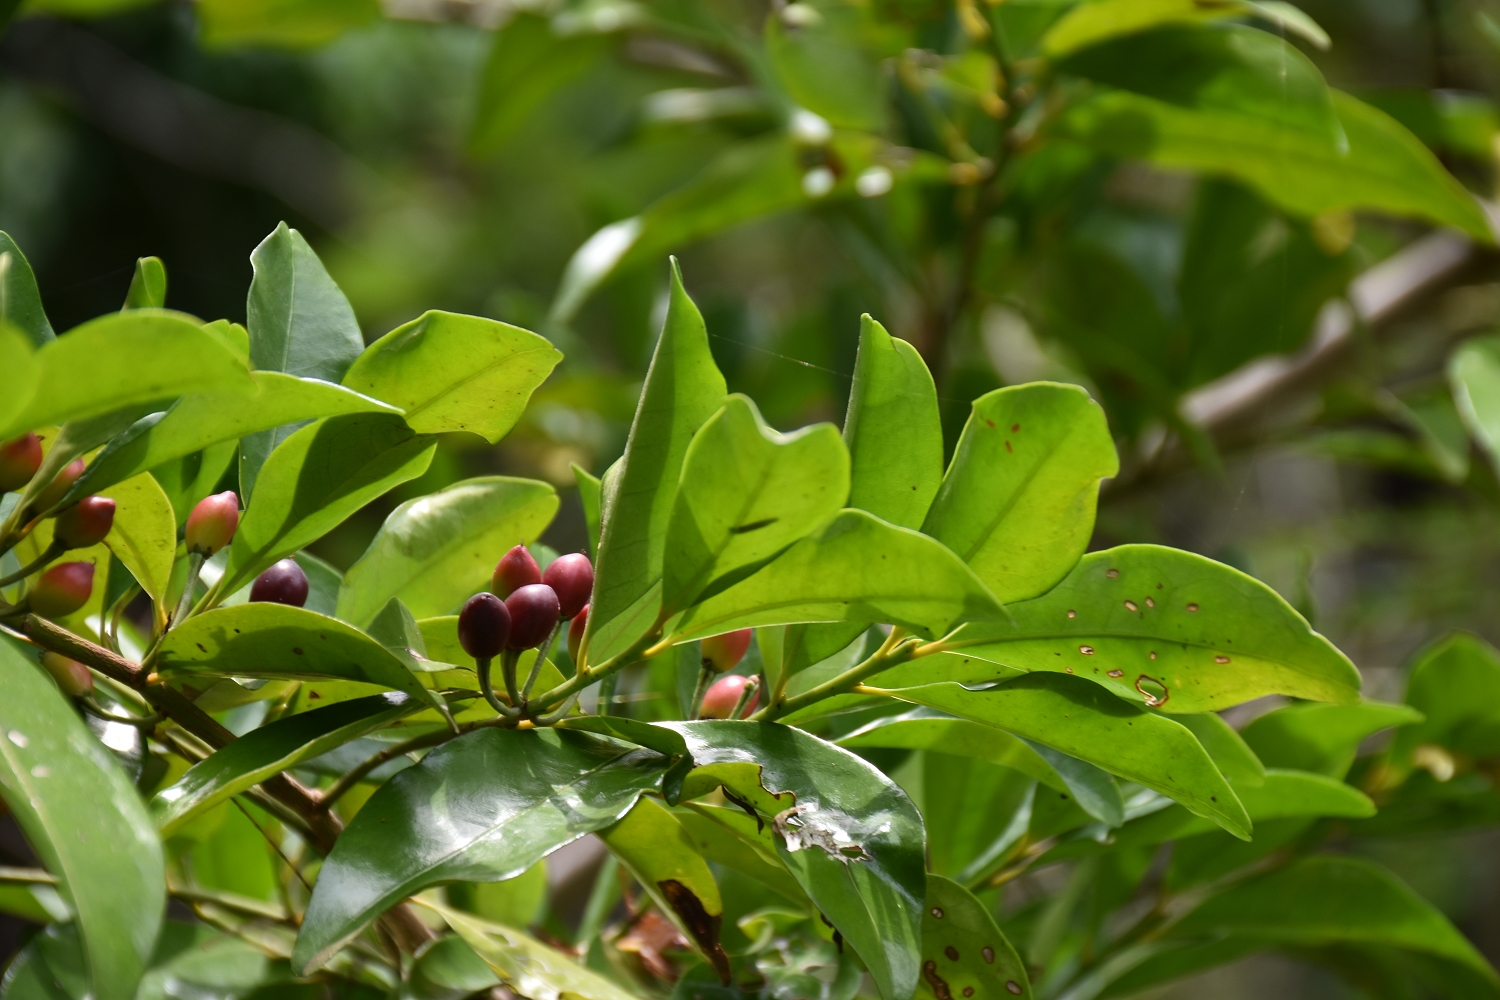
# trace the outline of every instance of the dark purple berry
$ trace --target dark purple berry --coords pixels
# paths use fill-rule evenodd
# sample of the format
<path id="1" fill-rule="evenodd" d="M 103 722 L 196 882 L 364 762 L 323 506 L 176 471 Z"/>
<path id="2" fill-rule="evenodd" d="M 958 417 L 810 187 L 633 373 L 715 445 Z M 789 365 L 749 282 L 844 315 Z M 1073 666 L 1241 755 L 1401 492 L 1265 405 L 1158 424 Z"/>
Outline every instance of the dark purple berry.
<path id="1" fill-rule="evenodd" d="M 466 653 L 477 659 L 490 659 L 498 655 L 505 647 L 511 627 L 511 615 L 505 603 L 492 594 L 481 592 L 468 600 L 459 614 L 458 631 L 459 640 Z"/>
<path id="2" fill-rule="evenodd" d="M 570 620 L 589 602 L 594 580 L 593 568 L 587 556 L 580 552 L 561 556 L 552 562 L 542 576 L 542 582 L 551 587 L 558 597 L 561 617 Z"/>
<path id="3" fill-rule="evenodd" d="M 274 564 L 256 578 L 251 588 L 250 601 L 277 603 L 301 608 L 305 605 L 309 592 L 309 584 L 306 574 L 293 558 L 285 558 Z"/>
<path id="4" fill-rule="evenodd" d="M 507 643 L 509 649 L 527 649 L 537 646 L 546 639 L 558 622 L 560 615 L 559 600 L 552 588 L 544 584 L 531 584 L 518 589 L 507 598 L 505 604 L 510 614 L 511 631 Z"/>

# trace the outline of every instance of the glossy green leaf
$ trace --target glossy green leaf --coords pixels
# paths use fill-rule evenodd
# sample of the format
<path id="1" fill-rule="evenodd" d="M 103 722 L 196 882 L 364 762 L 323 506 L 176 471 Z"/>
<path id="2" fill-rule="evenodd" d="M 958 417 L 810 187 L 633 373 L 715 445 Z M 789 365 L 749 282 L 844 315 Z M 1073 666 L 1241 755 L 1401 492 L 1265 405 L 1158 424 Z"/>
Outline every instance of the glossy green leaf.
<path id="1" fill-rule="evenodd" d="M 431 310 L 377 339 L 358 357 L 343 378 L 344 386 L 401 407 L 411 428 L 421 433 L 469 431 L 495 444 L 515 426 L 536 388 L 548 377 L 562 356 L 546 339 L 531 332 L 490 319 Z"/>
<path id="2" fill-rule="evenodd" d="M 216 609 L 194 617 L 169 632 L 159 647 L 159 670 L 165 674 L 210 673 L 228 676 L 283 678 L 296 677 L 344 679 L 374 684 L 405 692 L 428 704 L 431 697 L 401 661 L 379 642 L 344 622 L 301 608 L 267 602 L 254 602 Z"/>
<path id="3" fill-rule="evenodd" d="M 4 263 L 0 263 L 0 300 L 3 304 L 0 320 L 24 336 L 31 346 L 40 348 L 55 338 L 55 334 L 45 313 L 32 269 L 24 254 L 8 234 L 0 230 L 0 255 L 6 255 Z"/>
<path id="4" fill-rule="evenodd" d="M 694 803 L 673 813 L 690 839 L 693 849 L 708 860 L 746 875 L 801 907 L 811 907 L 807 895 L 777 856 L 773 837 L 763 837 L 764 827 L 757 833 L 756 822 L 736 807 Z"/>
<path id="5" fill-rule="evenodd" d="M 519 995 L 534 1000 L 636 1000 L 635 996 L 599 974 L 578 963 L 572 956 L 559 951 L 515 929 L 479 920 L 446 907 L 432 906 L 499 978 Z"/>
<path id="6" fill-rule="evenodd" d="M 1035 383 L 996 390 L 976 400 L 947 472 L 922 528 L 964 559 L 1004 604 L 1044 594 L 1076 565 L 1091 538 L 1100 480 L 1118 473 L 1118 459 L 1102 409 L 1080 387 L 1053 383 Z"/>
<path id="7" fill-rule="evenodd" d="M 597 560 L 601 522 L 601 481 L 575 463 L 571 465 L 579 491 L 580 502 L 583 508 L 588 535 L 590 558 Z"/>
<path id="8" fill-rule="evenodd" d="M 241 393 L 196 393 L 182 397 L 166 410 L 144 417 L 107 445 L 67 494 L 69 499 L 82 496 L 215 445 L 278 426 L 323 417 L 356 413 L 396 413 L 395 408 L 326 382 L 269 371 L 251 372 L 252 391 Z"/>
<path id="9" fill-rule="evenodd" d="M 806 0 L 804 14 L 795 25 L 786 23 L 790 16 L 773 9 L 767 17 L 764 41 L 769 62 L 793 101 L 841 128 L 877 130 L 885 117 L 884 87 L 878 54 L 861 43 L 870 30 L 866 25 L 867 9 L 857 4 Z"/>
<path id="10" fill-rule="evenodd" d="M 910 996 L 920 974 L 919 943 L 925 879 L 923 819 L 905 794 L 880 771 L 847 751 L 793 728 L 770 723 L 748 722 L 697 722 L 671 724 L 684 735 L 698 768 L 689 778 L 683 795 L 701 794 L 724 782 L 776 831 L 778 855 L 811 899 L 860 956 L 886 1000 Z"/>
<path id="11" fill-rule="evenodd" d="M 9 638 L 0 638 L 0 678 L 7 696 L 0 700 L 0 793 L 43 865 L 61 880 L 60 889 L 75 911 L 92 995 L 100 1000 L 130 1000 L 151 954 L 165 906 L 165 873 L 159 840 L 135 789 L 104 747 L 97 742 L 39 666 Z"/>
<path id="12" fill-rule="evenodd" d="M 1349 942 L 1412 950 L 1463 965 L 1480 974 L 1494 988 L 1500 988 L 1500 978 L 1462 934 L 1437 910 L 1388 871 L 1368 861 L 1348 857 L 1322 856 L 1305 858 L 1208 899 L 1174 927 L 1175 935 L 1228 935 L 1252 937 L 1268 944 L 1307 946 Z"/>
<path id="13" fill-rule="evenodd" d="M 843 432 L 852 467 L 848 506 L 865 510 L 897 526 L 919 529 L 943 478 L 943 440 L 935 386 L 931 375 L 918 352 L 907 342 L 893 337 L 867 314 L 861 318 L 860 342 Z"/>
<path id="14" fill-rule="evenodd" d="M 22 413 L 29 404 L 36 390 L 40 369 L 30 342 L 13 326 L 0 322 L 0 391 L 0 426 L 9 426 L 15 417 Z"/>
<path id="15" fill-rule="evenodd" d="M 887 524 L 864 511 L 844 510 L 754 574 L 686 611 L 672 632 L 675 643 L 745 627 L 815 621 L 883 622 L 900 625 L 929 638 L 943 635 L 964 621 L 996 621 L 1006 614 L 980 579 L 947 548 L 924 534 Z"/>
<path id="16" fill-rule="evenodd" d="M 413 964 L 410 977 L 410 993 L 412 1000 L 461 1000 L 500 984 L 500 980 L 490 968 L 461 937 L 450 935 L 441 938 L 426 948 Z"/>
<path id="17" fill-rule="evenodd" d="M 724 906 L 714 874 L 673 812 L 651 797 L 641 797 L 626 816 L 598 833 L 600 838 L 683 933 L 712 964 L 724 982 L 730 977 L 729 958 L 720 942 Z"/>
<path id="18" fill-rule="evenodd" d="M 159 257 L 149 256 L 137 259 L 133 277 L 127 292 L 124 309 L 156 308 L 165 308 L 168 284 L 167 269 Z"/>
<path id="19" fill-rule="evenodd" d="M 385 783 L 358 812 L 322 866 L 291 959 L 299 973 L 320 967 L 370 920 L 389 907 L 428 886 L 451 881 L 497 881 L 517 875 L 554 850 L 616 821 L 632 807 L 641 793 L 658 787 L 668 758 L 586 734 L 543 730 L 521 731 L 484 728 L 448 742 Z"/>
<path id="20" fill-rule="evenodd" d="M 1266 771 L 1264 765 L 1237 732 L 1219 715 L 1211 713 L 1198 714 L 1179 714 L 1173 718 L 1194 733 L 1222 774 L 1239 788 L 1258 786 L 1264 782 Z"/>
<path id="21" fill-rule="evenodd" d="M 1258 717 L 1240 732 L 1243 739 L 1267 768 L 1294 768 L 1342 778 L 1348 771 L 1362 742 L 1379 731 L 1421 721 L 1421 713 L 1407 706 L 1377 702 L 1363 702 L 1350 705 L 1290 705 Z"/>
<path id="22" fill-rule="evenodd" d="M 988 909 L 960 884 L 938 875 L 929 873 L 922 929 L 923 976 L 914 995 L 925 1000 L 949 1000 L 961 996 L 999 1000 L 1010 995 L 1031 998 L 1032 994 L 1024 963 L 1000 930 Z"/>
<path id="23" fill-rule="evenodd" d="M 107 315 L 83 324 L 47 344 L 35 354 L 39 369 L 37 391 L 24 411 L 12 419 L 0 438 L 17 432 L 100 416 L 133 405 L 193 392 L 244 392 L 252 387 L 249 373 L 220 342 L 187 319 L 170 312 L 145 309 Z M 152 358 L 151 365 L 140 364 L 141 358 Z"/>
<path id="24" fill-rule="evenodd" d="M 1256 121 L 1185 108 L 1144 96 L 1122 92 L 1103 93 L 1075 107 L 1057 123 L 1056 133 L 1082 141 L 1114 155 L 1144 159 L 1167 168 L 1192 170 L 1240 179 L 1286 210 L 1306 217 L 1339 210 L 1364 209 L 1424 219 L 1456 228 L 1484 243 L 1491 242 L 1487 221 L 1475 201 L 1418 140 L 1387 115 L 1344 93 L 1333 91 L 1333 103 L 1348 146 L 1346 154 L 1322 138 Z"/>
<path id="25" fill-rule="evenodd" d="M 116 501 L 114 521 L 104 543 L 125 566 L 156 605 L 160 608 L 170 582 L 177 548 L 177 522 L 170 502 L 155 479 L 142 472 L 101 492 Z"/>
<path id="26" fill-rule="evenodd" d="M 1432 744 L 1479 758 L 1500 755 L 1500 652 L 1476 635 L 1455 632 L 1422 650 L 1408 675 L 1405 702 L 1426 718 L 1399 729 L 1392 743 L 1392 759 L 1404 762 L 1419 745 Z"/>
<path id="27" fill-rule="evenodd" d="M 203 0 L 197 10 L 203 43 L 212 48 L 247 46 L 267 46 L 297 48 L 309 48 L 326 44 L 345 32 L 378 19 L 382 13 L 378 0 Z"/>
<path id="28" fill-rule="evenodd" d="M 1250 822 L 1237 797 L 1192 733 L 1166 716 L 1155 714 L 1118 698 L 1085 679 L 1050 673 L 1033 673 L 977 691 L 949 682 L 891 690 L 892 696 L 1011 732 L 1095 765 L 1122 778 L 1142 784 L 1182 803 L 1191 813 L 1209 818 L 1242 839 L 1249 838 Z"/>
<path id="29" fill-rule="evenodd" d="M 1452 354 L 1448 366 L 1448 376 L 1454 400 L 1469 432 L 1487 455 L 1495 468 L 1500 470 L 1500 336 L 1469 339 Z"/>
<path id="30" fill-rule="evenodd" d="M 559 501 L 552 486 L 538 481 L 495 476 L 460 481 L 432 494 L 404 502 L 391 513 L 362 556 L 347 572 L 339 595 L 338 618 L 365 625 L 391 597 L 399 597 L 419 619 L 452 613 L 470 596 L 487 585 L 497 560 L 513 545 L 536 540 L 555 517 Z"/>
<path id="31" fill-rule="evenodd" d="M 1041 43 L 1045 54 L 1054 59 L 1114 38 L 1169 25 L 1257 15 L 1302 37 L 1321 48 L 1329 47 L 1329 37 L 1312 19 L 1290 4 L 1251 2 L 1247 0 L 1226 0 L 1205 4 L 1197 0 L 1098 0 L 1076 6 L 1048 30 Z"/>
<path id="32" fill-rule="evenodd" d="M 831 424 L 812 425 L 791 434 L 780 434 L 766 425 L 751 400 L 737 393 L 696 432 L 687 450 L 667 532 L 664 556 L 663 603 L 666 614 L 682 609 L 722 580 L 772 557 L 842 508 L 849 492 L 849 458 L 838 432 Z"/>
<path id="33" fill-rule="evenodd" d="M 437 445 L 433 438 L 413 435 L 399 417 L 386 414 L 354 414 L 321 420 L 293 434 L 268 458 L 234 539 L 223 582 L 224 592 L 231 592 L 270 565 L 325 534 L 376 497 L 426 471 Z"/>
<path id="34" fill-rule="evenodd" d="M 726 385 L 711 356 L 703 318 L 683 287 L 680 272 L 674 260 L 667 313 L 627 441 L 617 487 L 607 505 L 600 541 L 593 598 L 582 655 L 590 662 L 600 662 L 626 648 L 652 626 L 660 608 L 659 584 L 677 483 L 691 439 L 701 425 L 722 406 Z"/>
<path id="35" fill-rule="evenodd" d="M 779 669 L 789 677 L 794 676 L 809 668 L 828 661 L 857 644 L 863 652 L 862 638 L 869 624 L 861 621 L 828 623 L 799 623 L 785 626 L 781 646 L 781 655 L 778 659 Z M 775 684 L 768 673 L 768 683 Z"/>
<path id="36" fill-rule="evenodd" d="M 1022 670 L 1078 673 L 1128 698 L 1146 701 L 1168 712 L 1195 713 L 1220 709 L 1271 693 L 1345 704 L 1358 700 L 1360 677 L 1353 664 L 1273 590 L 1238 570 L 1195 554 L 1153 545 L 1127 545 L 1086 555 L 1065 579 L 1041 598 L 1009 606 L 1009 621 L 966 626 L 946 647 Z"/>
<path id="37" fill-rule="evenodd" d="M 681 734 L 670 728 L 620 716 L 577 716 L 565 719 L 557 724 L 561 728 L 591 733 L 612 737 L 642 746 L 668 757 L 680 757 L 688 754 L 687 745 Z"/>
<path id="38" fill-rule="evenodd" d="M 346 701 L 280 719 L 246 734 L 190 768 L 177 782 L 157 793 L 151 801 L 152 814 L 163 836 L 171 835 L 190 820 L 222 802 L 272 776 L 361 737 L 415 710 L 422 704 L 395 692 Z"/>

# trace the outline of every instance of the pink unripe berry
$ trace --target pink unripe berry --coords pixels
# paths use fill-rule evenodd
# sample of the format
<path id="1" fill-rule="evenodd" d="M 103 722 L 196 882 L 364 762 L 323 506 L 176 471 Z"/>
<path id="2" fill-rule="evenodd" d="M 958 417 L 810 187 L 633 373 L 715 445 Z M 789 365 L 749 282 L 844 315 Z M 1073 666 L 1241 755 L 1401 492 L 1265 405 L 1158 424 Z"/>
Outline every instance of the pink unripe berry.
<path id="1" fill-rule="evenodd" d="M 466 653 L 477 659 L 490 659 L 498 655 L 505 647 L 511 624 L 511 616 L 506 604 L 493 594 L 481 592 L 468 600 L 459 614 L 458 631 L 459 640 Z"/>
<path id="2" fill-rule="evenodd" d="M 64 693 L 71 697 L 80 697 L 92 692 L 94 685 L 92 676 L 87 666 L 53 651 L 46 651 L 42 653 L 41 662 Z"/>
<path id="3" fill-rule="evenodd" d="M 745 688 L 754 679 L 741 675 L 729 675 L 719 679 L 712 684 L 704 696 L 699 717 L 709 719 L 729 719 Z M 744 711 L 746 713 L 753 712 L 758 705 L 759 695 L 758 690 L 751 698 Z"/>
<path id="4" fill-rule="evenodd" d="M 240 517 L 239 502 L 236 494 L 232 490 L 207 497 L 197 503 L 189 515 L 185 532 L 185 540 L 188 551 L 210 556 L 228 545 L 236 532 Z"/>
<path id="5" fill-rule="evenodd" d="M 0 444 L 0 493 L 19 491 L 30 481 L 42 464 L 43 454 L 40 440 L 34 432 Z"/>
<path id="6" fill-rule="evenodd" d="M 87 496 L 58 515 L 55 522 L 54 539 L 69 549 L 85 548 L 99 543 L 108 535 L 112 527 L 116 510 L 116 502 L 112 499 L 100 496 Z"/>
<path id="7" fill-rule="evenodd" d="M 506 644 L 508 648 L 522 650 L 538 646 L 551 632 L 558 622 L 560 614 L 558 598 L 552 588 L 544 584 L 532 584 L 518 588 L 504 601 L 510 614 L 511 629 Z"/>
<path id="8" fill-rule="evenodd" d="M 92 562 L 69 562 L 56 565 L 42 573 L 28 596 L 30 609 L 40 616 L 50 618 L 63 617 L 81 608 L 88 600 L 91 594 L 95 567 Z"/>
<path id="9" fill-rule="evenodd" d="M 558 597 L 561 617 L 570 620 L 589 602 L 594 580 L 593 568 L 587 556 L 580 552 L 561 556 L 552 562 L 542 576 L 542 582 L 552 588 Z"/>
<path id="10" fill-rule="evenodd" d="M 516 545 L 503 556 L 497 565 L 491 580 L 491 592 L 504 600 L 521 587 L 542 583 L 542 574 L 536 561 L 528 549 L 523 545 Z"/>
<path id="11" fill-rule="evenodd" d="M 586 630 L 587 622 L 590 606 L 586 604 L 572 619 L 568 632 L 568 650 L 571 656 L 576 660 L 579 654 L 584 634 Z"/>
<path id="12" fill-rule="evenodd" d="M 300 608 L 305 605 L 309 592 L 308 578 L 298 563 L 291 557 L 277 562 L 257 577 L 251 587 L 250 601 L 276 603 Z"/>
<path id="13" fill-rule="evenodd" d="M 82 459 L 76 459 L 61 470 L 50 483 L 41 489 L 32 502 L 32 509 L 38 512 L 44 512 L 59 502 L 86 468 Z"/>
<path id="14" fill-rule="evenodd" d="M 747 628 L 704 638 L 701 644 L 702 665 L 722 673 L 733 669 L 745 656 L 753 636 L 753 629 Z"/>

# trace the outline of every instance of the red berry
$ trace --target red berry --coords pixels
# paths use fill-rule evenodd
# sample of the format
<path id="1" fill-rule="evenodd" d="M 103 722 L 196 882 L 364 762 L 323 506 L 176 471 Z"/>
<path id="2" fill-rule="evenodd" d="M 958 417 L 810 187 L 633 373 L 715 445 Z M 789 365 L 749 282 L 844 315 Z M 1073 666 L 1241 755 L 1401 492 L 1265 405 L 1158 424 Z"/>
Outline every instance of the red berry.
<path id="1" fill-rule="evenodd" d="M 42 653 L 41 662 L 55 680 L 61 690 L 70 697 L 80 697 L 92 692 L 94 686 L 92 676 L 87 666 L 53 651 L 46 651 Z"/>
<path id="2" fill-rule="evenodd" d="M 82 607 L 88 600 L 91 594 L 95 567 L 92 562 L 69 562 L 56 565 L 41 574 L 28 597 L 30 610 L 43 617 L 54 618 L 66 616 Z"/>
<path id="3" fill-rule="evenodd" d="M 305 605 L 309 592 L 308 578 L 298 563 L 291 557 L 279 561 L 258 576 L 251 587 L 250 601 L 277 603 L 301 608 Z"/>
<path id="4" fill-rule="evenodd" d="M 229 544 L 237 530 L 240 514 L 238 498 L 232 490 L 204 498 L 195 505 L 188 518 L 185 533 L 186 546 L 189 552 L 199 552 L 209 557 Z"/>
<path id="5" fill-rule="evenodd" d="M 0 445 L 0 493 L 19 491 L 30 481 L 42 464 L 43 454 L 40 438 L 34 433 L 29 433 Z"/>
<path id="6" fill-rule="evenodd" d="M 99 543 L 108 535 L 112 527 L 116 510 L 116 502 L 110 498 L 92 495 L 83 498 L 76 504 L 57 515 L 55 523 L 54 539 L 70 549 L 85 548 Z"/>
<path id="7" fill-rule="evenodd" d="M 742 660 L 748 649 L 753 636 L 753 629 L 746 628 L 705 638 L 701 644 L 702 665 L 722 673 L 733 669 Z"/>
<path id="8" fill-rule="evenodd" d="M 580 552 L 561 556 L 552 562 L 542 576 L 542 582 L 551 587 L 558 597 L 561 617 L 570 620 L 589 602 L 594 580 L 593 568 L 587 556 Z"/>
<path id="9" fill-rule="evenodd" d="M 736 706 L 744 689 L 754 679 L 741 675 L 729 675 L 719 679 L 712 684 L 704 696 L 699 717 L 710 719 L 728 719 Z M 753 712 L 759 701 L 758 690 L 752 697 L 744 710 L 744 715 Z"/>
<path id="10" fill-rule="evenodd" d="M 590 605 L 585 605 L 572 619 L 568 632 L 568 651 L 576 661 L 580 651 L 583 637 L 586 629 Z"/>
<path id="11" fill-rule="evenodd" d="M 539 566 L 525 545 L 517 545 L 510 550 L 499 561 L 492 577 L 491 591 L 504 600 L 521 587 L 542 583 L 542 576 Z"/>
<path id="12" fill-rule="evenodd" d="M 519 588 L 506 599 L 505 604 L 510 614 L 511 630 L 506 645 L 512 649 L 528 649 L 539 645 L 550 633 L 559 620 L 560 612 L 558 598 L 552 588 L 543 584 L 531 584 Z"/>
<path id="13" fill-rule="evenodd" d="M 45 512 L 61 501 L 72 485 L 84 472 L 85 466 L 82 459 L 76 459 L 61 470 L 50 483 L 40 490 L 32 502 L 32 509 L 38 512 Z"/>
<path id="14" fill-rule="evenodd" d="M 505 647 L 511 624 L 511 616 L 506 604 L 493 594 L 481 592 L 468 600 L 459 614 L 458 630 L 459 640 L 466 653 L 477 659 L 489 659 L 499 654 Z"/>

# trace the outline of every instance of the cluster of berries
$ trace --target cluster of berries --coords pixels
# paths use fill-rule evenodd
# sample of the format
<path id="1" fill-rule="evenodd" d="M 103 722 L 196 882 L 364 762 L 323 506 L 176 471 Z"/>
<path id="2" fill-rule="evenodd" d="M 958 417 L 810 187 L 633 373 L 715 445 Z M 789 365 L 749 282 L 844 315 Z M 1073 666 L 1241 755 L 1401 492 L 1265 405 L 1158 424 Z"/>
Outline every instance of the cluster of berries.
<path id="1" fill-rule="evenodd" d="M 585 554 L 575 553 L 558 557 L 543 572 L 526 546 L 516 545 L 499 562 L 492 578 L 490 591 L 474 595 L 464 606 L 459 617 L 458 634 L 465 652 L 477 659 L 491 659 L 507 649 L 522 650 L 537 647 L 552 634 L 560 620 L 570 620 L 569 648 L 576 655 L 586 624 L 594 577 L 592 564 Z"/>

